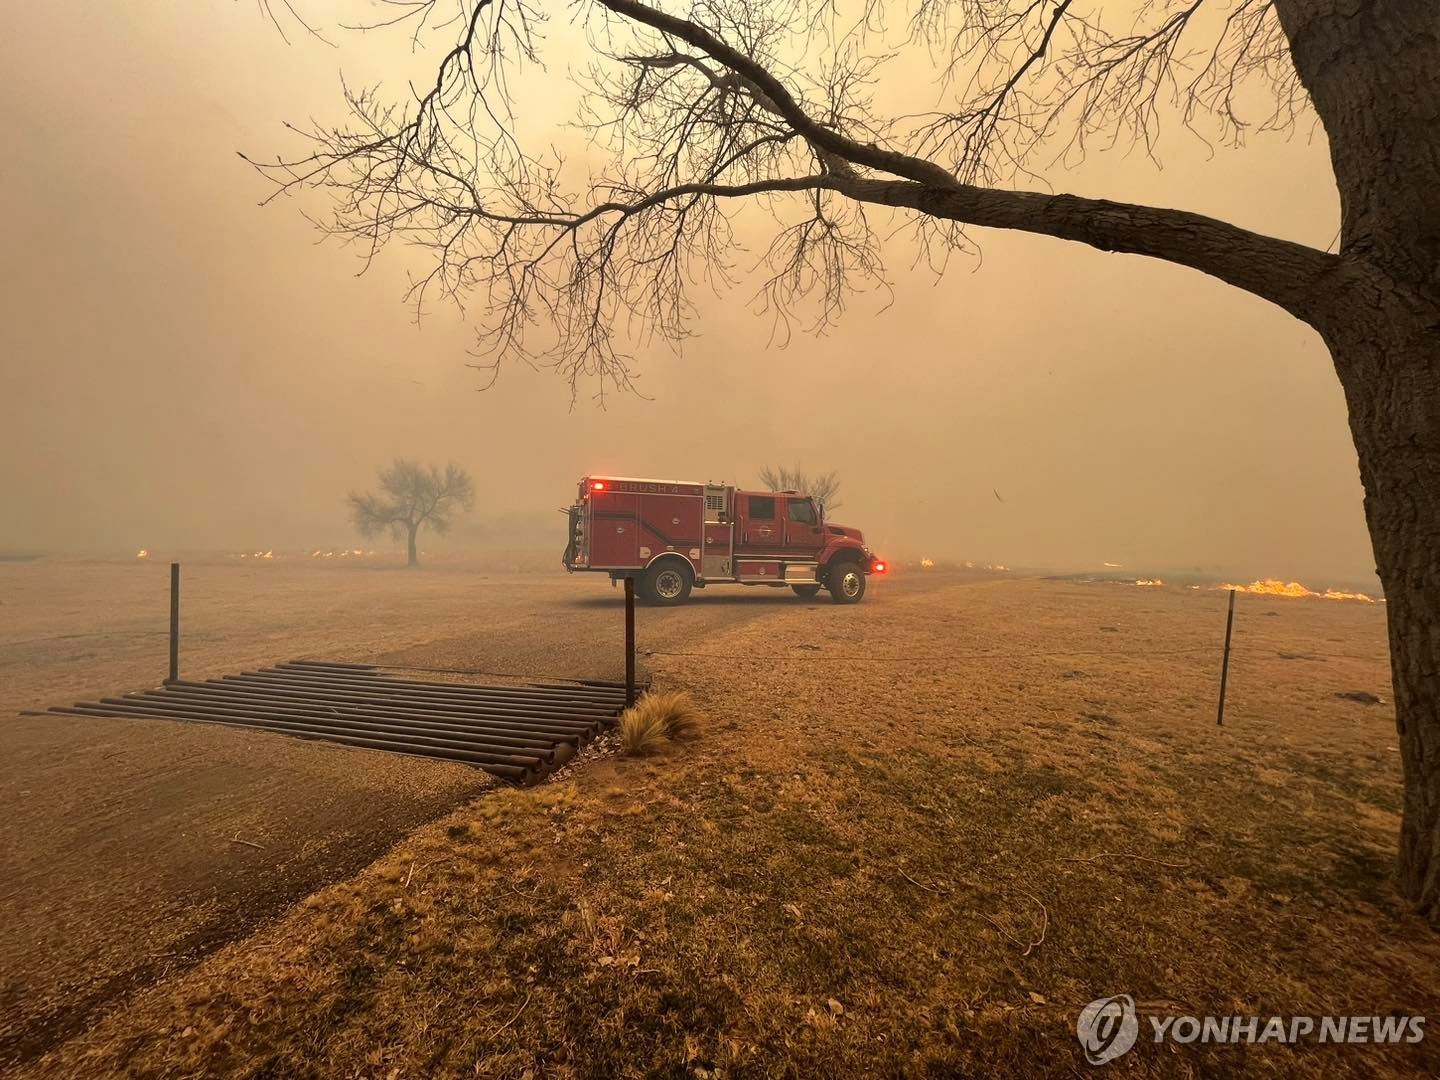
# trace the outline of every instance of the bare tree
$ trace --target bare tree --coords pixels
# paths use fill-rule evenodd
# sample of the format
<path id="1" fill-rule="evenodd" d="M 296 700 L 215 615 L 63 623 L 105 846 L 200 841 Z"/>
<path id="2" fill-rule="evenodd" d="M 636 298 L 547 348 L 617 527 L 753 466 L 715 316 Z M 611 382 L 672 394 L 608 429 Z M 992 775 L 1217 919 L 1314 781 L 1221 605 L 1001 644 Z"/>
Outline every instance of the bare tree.
<path id="1" fill-rule="evenodd" d="M 822 504 L 827 512 L 840 507 L 839 496 L 840 480 L 837 472 L 833 471 L 811 475 L 798 465 L 793 467 L 762 467 L 759 474 L 761 483 L 768 489 L 774 491 L 794 490 L 809 495 Z"/>
<path id="2" fill-rule="evenodd" d="M 901 0 L 677 1 L 664 7 L 638 0 L 394 0 L 389 22 L 447 43 L 431 84 L 392 104 L 377 90 L 348 90 L 349 122 L 310 128 L 308 150 L 263 168 L 283 191 L 322 185 L 336 198 L 329 228 L 374 252 L 395 237 L 429 246 L 434 261 L 412 296 L 483 297 L 480 331 L 492 365 L 509 355 L 553 365 L 568 378 L 624 388 L 633 373 L 627 333 L 682 339 L 693 317 L 689 290 L 730 280 L 737 206 L 757 206 L 775 217 L 760 299 L 782 323 L 803 310 L 821 327 L 838 317 L 855 289 L 883 280 L 877 216 L 908 224 L 935 265 L 972 242 L 971 227 L 1021 230 L 1186 265 L 1270 301 L 1316 329 L 1328 346 L 1346 396 L 1375 555 L 1388 602 L 1394 692 L 1405 786 L 1398 875 L 1401 891 L 1429 918 L 1440 923 L 1440 123 L 1440 39 L 1433 0 L 1092 0 Z M 1165 116 L 1231 142 L 1315 116 L 1327 134 L 1333 172 L 1312 181 L 1339 185 L 1343 214 L 1336 252 L 1317 250 L 1187 211 L 1050 193 L 1036 174 L 1096 146 L 1135 143 L 1149 151 Z M 559 92 L 573 72 L 584 83 L 577 120 L 591 132 L 593 150 L 580 170 L 526 146 L 525 97 L 511 92 L 517 78 L 545 79 Z M 883 115 L 873 100 L 886 64 L 932 65 L 937 104 Z M 592 55 L 589 71 L 538 67 L 546 42 L 538 30 L 552 11 L 579 20 Z"/>
<path id="3" fill-rule="evenodd" d="M 470 510 L 474 499 L 473 483 L 468 473 L 453 463 L 441 468 L 397 458 L 392 465 L 379 471 L 378 479 L 380 490 L 378 494 L 351 492 L 347 499 L 357 528 L 368 538 L 386 533 L 407 539 L 407 566 L 418 565 L 417 539 L 420 529 L 425 526 L 442 535 L 450 528 L 452 516 L 457 510 Z"/>

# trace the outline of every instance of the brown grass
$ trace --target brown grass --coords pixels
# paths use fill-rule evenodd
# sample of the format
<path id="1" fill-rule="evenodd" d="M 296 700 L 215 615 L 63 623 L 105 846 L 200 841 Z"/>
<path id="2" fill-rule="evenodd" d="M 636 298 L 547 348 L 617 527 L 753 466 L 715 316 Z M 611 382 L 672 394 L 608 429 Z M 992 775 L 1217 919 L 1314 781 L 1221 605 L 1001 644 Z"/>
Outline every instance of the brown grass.
<path id="1" fill-rule="evenodd" d="M 144 994 L 42 1063 L 47 1073 L 561 1077 L 900 1075 L 1087 1075 L 1072 1028 L 1080 1006 L 1098 996 L 1130 992 L 1148 1013 L 1440 1015 L 1440 941 L 1399 905 L 1389 883 L 1400 797 L 1392 713 L 1334 697 L 1335 692 L 1385 688 L 1383 611 L 1335 603 L 1240 598 L 1226 728 L 1214 727 L 1215 644 L 1224 624 L 1223 596 L 1025 582 L 905 585 L 897 579 L 854 608 L 801 605 L 706 640 L 711 658 L 654 656 L 656 675 L 688 690 L 710 719 L 703 742 L 661 763 L 643 758 L 601 760 L 552 785 L 499 792 L 417 833 L 359 877 L 321 892 L 275 925 Z M 1434 1046 L 1154 1045 L 1144 1040 L 1120 1062 L 1127 1075 L 1408 1076 L 1440 1069 Z"/>
<path id="2" fill-rule="evenodd" d="M 622 714 L 618 723 L 622 753 L 627 755 L 636 756 L 654 752 L 667 741 L 663 721 L 663 715 L 652 709 L 643 709 L 638 705 Z"/>
<path id="3" fill-rule="evenodd" d="M 647 701 L 654 701 L 653 707 L 663 714 L 663 727 L 666 737 L 673 740 L 680 740 L 692 737 L 698 733 L 702 721 L 700 712 L 689 694 L 682 692 L 670 692 L 647 695 Z"/>
<path id="4" fill-rule="evenodd" d="M 667 742 L 692 736 L 697 732 L 700 724 L 700 714 L 690 696 L 683 692 L 650 692 L 621 716 L 618 723 L 622 752 L 631 756 L 643 755 L 654 752 Z"/>

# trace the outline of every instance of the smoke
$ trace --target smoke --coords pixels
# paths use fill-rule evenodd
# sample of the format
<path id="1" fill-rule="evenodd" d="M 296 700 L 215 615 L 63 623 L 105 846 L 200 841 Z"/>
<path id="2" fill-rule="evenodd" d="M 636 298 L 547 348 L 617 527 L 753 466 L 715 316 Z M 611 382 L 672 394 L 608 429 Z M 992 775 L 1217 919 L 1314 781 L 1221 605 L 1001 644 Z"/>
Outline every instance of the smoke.
<path id="1" fill-rule="evenodd" d="M 357 252 L 321 243 L 293 206 L 257 207 L 266 189 L 234 154 L 286 147 L 280 120 L 335 114 L 335 53 L 312 39 L 286 44 L 245 5 L 178 5 L 90 9 L 82 19 L 60 4 L 13 10 L 0 52 L 0 99 L 18 155 L 0 175 L 6 210 L 0 236 L 12 272 L 0 302 L 0 550 L 267 552 L 357 546 L 342 500 L 396 455 L 464 465 L 476 478 L 477 508 L 444 543 L 481 549 L 498 542 L 559 545 L 563 523 L 553 512 L 589 470 L 751 483 L 763 464 L 789 460 L 841 474 L 845 506 L 838 516 L 889 554 L 1065 567 L 1218 568 L 1253 577 L 1365 581 L 1372 564 L 1342 398 L 1320 340 L 1284 313 L 1190 271 L 1036 238 L 986 233 L 984 267 L 956 263 L 938 281 L 896 240 L 889 296 L 862 297 L 830 336 L 773 348 L 771 325 L 748 304 L 755 282 L 701 302 L 696 336 L 679 355 L 653 344 L 639 358 L 641 395 L 570 409 L 568 388 L 548 375 L 511 364 L 491 391 L 476 392 L 472 333 L 456 311 L 431 310 L 418 328 L 399 298 L 414 262 L 397 248 L 361 277 Z M 1258 141 L 1241 153 L 1215 153 L 1176 133 L 1161 173 L 1142 160 L 1102 155 L 1057 183 L 1080 192 L 1184 206 L 1324 247 L 1338 214 L 1322 141 Z M 398 87 L 434 62 L 401 40 L 375 35 L 345 42 L 346 78 Z M 747 225 L 740 238 L 755 248 L 764 238 Z M 54 77 L 60 51 L 73 77 Z"/>

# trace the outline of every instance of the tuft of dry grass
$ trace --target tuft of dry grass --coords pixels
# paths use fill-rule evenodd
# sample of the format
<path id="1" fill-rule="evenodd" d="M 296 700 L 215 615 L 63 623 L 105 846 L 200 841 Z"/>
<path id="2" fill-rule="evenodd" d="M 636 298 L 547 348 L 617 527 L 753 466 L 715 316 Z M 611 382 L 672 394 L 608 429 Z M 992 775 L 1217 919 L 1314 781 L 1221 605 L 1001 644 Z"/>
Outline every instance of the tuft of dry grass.
<path id="1" fill-rule="evenodd" d="M 689 695 L 683 692 L 669 692 L 650 696 L 646 699 L 654 702 L 654 707 L 663 714 L 663 723 L 666 736 L 671 739 L 682 739 L 690 737 L 698 733 L 701 721 L 700 711 Z"/>
<path id="2" fill-rule="evenodd" d="M 686 738 L 696 733 L 700 724 L 700 713 L 690 696 L 682 692 L 649 693 L 620 717 L 619 724 L 622 752 L 628 755 L 642 755 L 653 751 L 666 741 Z"/>
<path id="3" fill-rule="evenodd" d="M 663 725 L 663 716 L 652 710 L 645 710 L 638 705 L 621 716 L 618 727 L 620 735 L 622 753 L 632 756 L 647 754 L 659 748 L 666 740 Z"/>

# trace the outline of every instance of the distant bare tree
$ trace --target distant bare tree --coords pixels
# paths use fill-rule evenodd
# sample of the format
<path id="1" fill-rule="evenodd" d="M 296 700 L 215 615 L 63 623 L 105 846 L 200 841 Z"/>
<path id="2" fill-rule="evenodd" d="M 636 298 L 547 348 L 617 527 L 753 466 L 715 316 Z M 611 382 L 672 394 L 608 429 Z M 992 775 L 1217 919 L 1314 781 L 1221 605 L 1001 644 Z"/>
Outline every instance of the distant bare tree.
<path id="1" fill-rule="evenodd" d="M 973 244 L 972 228 L 1019 230 L 1184 265 L 1269 301 L 1313 327 L 1328 346 L 1347 403 L 1377 567 L 1386 594 L 1399 751 L 1405 782 L 1397 880 L 1404 895 L 1440 925 L 1440 229 L 1440 43 L 1435 0 L 859 0 L 673 0 L 394 0 L 375 24 L 443 39 L 433 83 L 388 98 L 376 89 L 346 89 L 351 122 L 310 128 L 308 150 L 263 168 L 283 192 L 322 185 L 336 198 L 329 229 L 372 254 L 394 238 L 430 249 L 433 267 L 415 282 L 412 298 L 472 296 L 490 358 L 518 355 L 553 365 L 569 379 L 625 388 L 632 378 L 632 342 L 685 338 L 693 320 L 692 289 L 726 284 L 738 259 L 733 207 L 752 204 L 774 216 L 759 303 L 784 326 L 808 297 L 813 327 L 831 325 L 859 287 L 884 283 L 880 237 L 905 224 L 935 268 Z M 1228 143 L 1318 116 L 1332 165 L 1308 183 L 1338 186 L 1343 216 L 1333 253 L 1192 212 L 1053 192 L 1038 171 L 1077 160 L 1092 146 L 1152 149 L 1165 115 Z M 546 126 L 574 78 L 583 90 L 576 121 L 594 137 L 581 168 L 558 161 Z M 930 71 L 925 100 L 884 114 L 875 105 L 875 86 L 899 66 Z M 592 64 L 541 64 L 550 14 L 579 23 Z M 542 93 L 516 95 L 520 79 L 541 80 Z"/>
<path id="2" fill-rule="evenodd" d="M 794 490 L 811 496 L 823 505 L 827 512 L 840 506 L 838 494 L 840 486 L 839 474 L 835 471 L 810 475 L 799 465 L 792 467 L 762 467 L 759 474 L 761 483 L 770 491 Z"/>
<path id="3" fill-rule="evenodd" d="M 347 499 L 357 528 L 367 537 L 388 533 L 396 538 L 405 537 L 407 541 L 407 565 L 418 565 L 417 539 L 420 529 L 425 526 L 442 535 L 449 529 L 454 511 L 471 509 L 474 498 L 473 484 L 469 474 L 453 463 L 441 468 L 398 458 L 390 467 L 380 469 L 378 476 L 380 490 L 378 494 L 351 492 Z"/>

